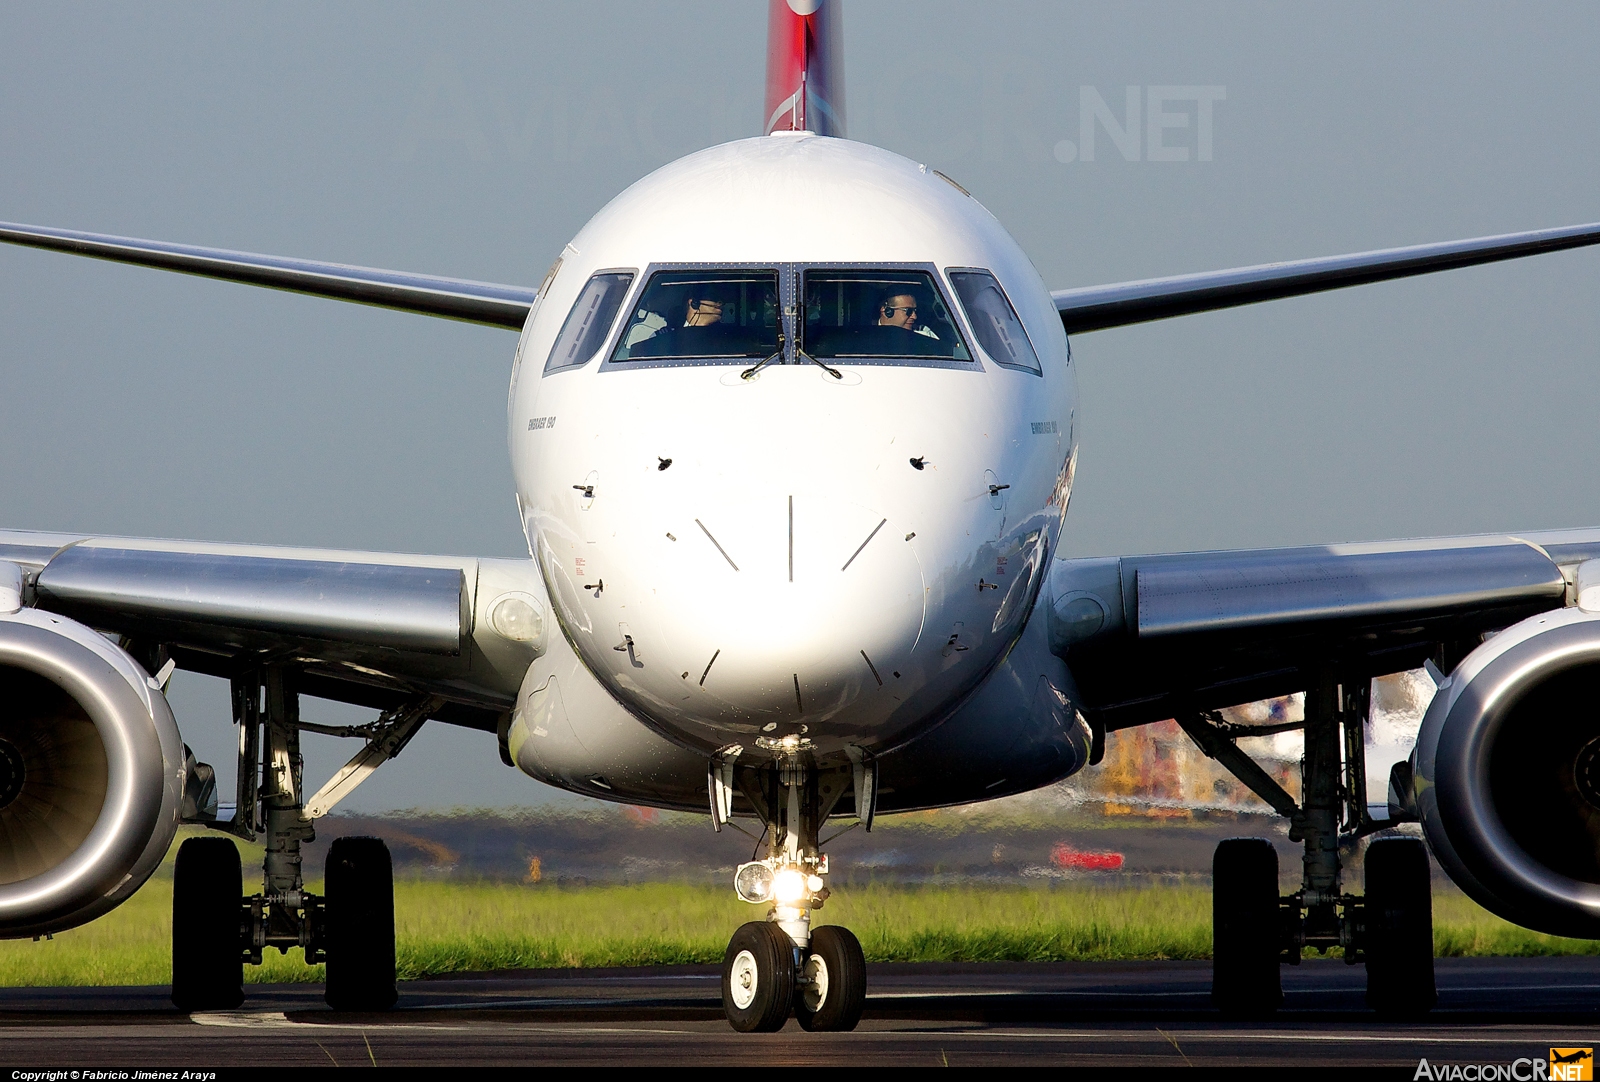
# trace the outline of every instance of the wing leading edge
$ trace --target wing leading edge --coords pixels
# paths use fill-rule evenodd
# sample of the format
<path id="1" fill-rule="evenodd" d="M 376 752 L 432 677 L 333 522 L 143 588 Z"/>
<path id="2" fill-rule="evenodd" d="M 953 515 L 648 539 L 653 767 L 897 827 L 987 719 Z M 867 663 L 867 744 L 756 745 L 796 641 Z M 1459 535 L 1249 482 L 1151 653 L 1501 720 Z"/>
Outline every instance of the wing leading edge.
<path id="1" fill-rule="evenodd" d="M 22 245 L 444 318 L 518 330 L 522 328 L 537 293 L 537 289 L 180 244 L 12 223 L 0 223 L 0 241 Z"/>
<path id="2" fill-rule="evenodd" d="M 1534 255 L 1600 243 L 1600 222 L 1582 225 L 1310 259 L 1056 291 L 1051 294 L 1068 334 L 1099 330 Z"/>

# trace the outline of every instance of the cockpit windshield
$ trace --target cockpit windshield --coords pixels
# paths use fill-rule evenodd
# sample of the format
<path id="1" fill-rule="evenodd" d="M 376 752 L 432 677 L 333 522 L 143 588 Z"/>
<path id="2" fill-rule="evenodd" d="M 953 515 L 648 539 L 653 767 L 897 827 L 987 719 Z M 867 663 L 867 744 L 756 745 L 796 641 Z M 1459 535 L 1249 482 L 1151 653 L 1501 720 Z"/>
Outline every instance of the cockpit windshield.
<path id="1" fill-rule="evenodd" d="M 613 362 L 665 359 L 733 358 L 765 358 L 779 350 L 778 296 L 780 279 L 776 269 L 742 270 L 666 270 L 653 274 L 635 308 L 612 358 Z"/>
<path id="2" fill-rule="evenodd" d="M 968 361 L 972 358 L 930 273 L 916 270 L 807 269 L 804 274 L 805 316 L 801 349 L 818 359 L 909 358 Z"/>

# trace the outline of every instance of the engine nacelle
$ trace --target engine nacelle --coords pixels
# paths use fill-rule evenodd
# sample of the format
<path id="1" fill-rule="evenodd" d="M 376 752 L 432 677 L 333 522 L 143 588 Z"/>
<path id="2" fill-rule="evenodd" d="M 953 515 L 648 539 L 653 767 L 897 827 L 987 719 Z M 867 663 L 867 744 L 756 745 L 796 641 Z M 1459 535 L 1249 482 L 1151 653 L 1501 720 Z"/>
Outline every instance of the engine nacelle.
<path id="1" fill-rule="evenodd" d="M 70 619 L 31 609 L 0 615 L 0 938 L 35 936 L 80 925 L 114 908 L 137 890 L 160 864 L 179 825 L 185 773 L 184 748 L 166 698 L 147 673 L 128 654 L 96 632 Z"/>
<path id="2" fill-rule="evenodd" d="M 1458 885 L 1480 904 L 1515 923 L 1552 934 L 1600 939 L 1600 615 L 1571 608 L 1532 617 L 1498 634 L 1467 657 L 1438 691 L 1421 726 L 1414 762 L 1416 806 L 1433 853 Z"/>

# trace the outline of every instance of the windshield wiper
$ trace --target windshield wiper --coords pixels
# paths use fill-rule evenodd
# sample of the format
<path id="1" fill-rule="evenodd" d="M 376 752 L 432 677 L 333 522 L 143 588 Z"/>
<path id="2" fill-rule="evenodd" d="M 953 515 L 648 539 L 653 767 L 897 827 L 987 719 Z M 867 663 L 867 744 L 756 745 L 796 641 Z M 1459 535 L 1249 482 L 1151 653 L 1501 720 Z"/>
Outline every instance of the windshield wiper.
<path id="1" fill-rule="evenodd" d="M 749 368 L 741 372 L 741 378 L 746 380 L 750 379 L 758 373 L 761 369 L 782 356 L 784 350 L 780 347 L 778 350 Z"/>
<path id="2" fill-rule="evenodd" d="M 842 373 L 836 369 L 829 366 L 801 349 L 796 350 L 797 355 L 816 365 L 835 378 L 842 380 Z"/>
<path id="3" fill-rule="evenodd" d="M 785 347 L 785 340 L 781 328 L 778 334 L 777 350 L 756 364 L 741 372 L 741 378 L 748 381 L 759 372 L 759 370 L 778 359 L 783 355 Z"/>
<path id="4" fill-rule="evenodd" d="M 757 374 L 760 369 L 777 360 L 783 355 L 785 346 L 784 337 L 780 332 L 777 351 L 768 356 L 756 364 L 741 372 L 741 378 L 748 380 Z M 802 349 L 796 348 L 796 355 L 821 368 L 836 379 L 842 380 L 842 373 L 836 369 L 815 358 Z"/>

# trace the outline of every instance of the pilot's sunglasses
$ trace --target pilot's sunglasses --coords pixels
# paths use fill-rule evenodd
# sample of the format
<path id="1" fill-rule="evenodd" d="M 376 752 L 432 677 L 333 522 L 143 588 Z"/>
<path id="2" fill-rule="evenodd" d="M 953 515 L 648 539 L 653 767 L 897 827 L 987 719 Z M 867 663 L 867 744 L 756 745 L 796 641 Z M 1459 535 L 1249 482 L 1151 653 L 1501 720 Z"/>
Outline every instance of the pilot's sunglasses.
<path id="1" fill-rule="evenodd" d="M 910 315 L 915 315 L 919 309 L 915 306 L 906 307 L 902 306 L 884 306 L 884 311 L 890 313 L 898 311 L 902 311 Z"/>

